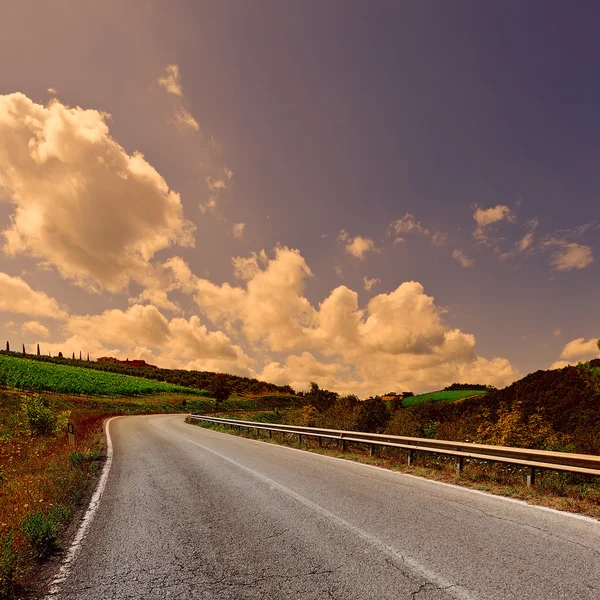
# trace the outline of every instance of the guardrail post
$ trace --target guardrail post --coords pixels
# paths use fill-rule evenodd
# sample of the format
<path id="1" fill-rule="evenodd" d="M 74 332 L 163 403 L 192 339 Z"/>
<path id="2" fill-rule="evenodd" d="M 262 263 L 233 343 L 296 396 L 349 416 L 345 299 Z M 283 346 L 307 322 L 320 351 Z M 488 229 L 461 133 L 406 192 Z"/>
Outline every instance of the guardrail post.
<path id="1" fill-rule="evenodd" d="M 346 440 L 342 438 L 342 451 L 346 451 Z"/>
<path id="2" fill-rule="evenodd" d="M 407 460 L 407 465 L 410 466 L 411 466 L 414 460 L 414 452 L 416 452 L 412 449 L 408 449 Z"/>
<path id="3" fill-rule="evenodd" d="M 272 438 L 272 432 L 273 434 L 272 430 L 269 430 L 269 438 Z"/>
<path id="4" fill-rule="evenodd" d="M 463 469 L 464 465 L 464 457 L 459 455 L 456 459 L 456 469 L 457 475 L 460 475 Z"/>
<path id="5" fill-rule="evenodd" d="M 372 456 L 375 454 L 375 448 L 374 444 L 370 444 L 370 448 L 369 455 Z"/>
<path id="6" fill-rule="evenodd" d="M 530 467 L 528 468 L 527 477 L 527 486 L 533 486 L 535 483 L 535 477 L 536 473 L 534 467 Z"/>
<path id="7" fill-rule="evenodd" d="M 302 435 L 300 434 L 298 434 L 298 442 L 299 444 L 302 443 Z"/>
<path id="8" fill-rule="evenodd" d="M 322 447 L 322 437 L 319 436 L 318 439 L 318 443 L 319 447 Z"/>

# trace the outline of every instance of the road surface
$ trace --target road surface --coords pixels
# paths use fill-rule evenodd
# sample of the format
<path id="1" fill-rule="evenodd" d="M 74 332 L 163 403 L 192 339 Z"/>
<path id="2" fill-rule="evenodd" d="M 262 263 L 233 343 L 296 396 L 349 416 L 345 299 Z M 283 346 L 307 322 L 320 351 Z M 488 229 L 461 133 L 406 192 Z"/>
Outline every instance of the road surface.
<path id="1" fill-rule="evenodd" d="M 115 456 L 100 504 L 67 580 L 62 585 L 58 597 L 71 600 L 151 599 L 383 599 L 579 600 L 600 598 L 600 522 L 545 510 L 475 492 L 362 465 L 223 434 L 186 424 L 182 415 L 121 417 L 109 423 Z"/>

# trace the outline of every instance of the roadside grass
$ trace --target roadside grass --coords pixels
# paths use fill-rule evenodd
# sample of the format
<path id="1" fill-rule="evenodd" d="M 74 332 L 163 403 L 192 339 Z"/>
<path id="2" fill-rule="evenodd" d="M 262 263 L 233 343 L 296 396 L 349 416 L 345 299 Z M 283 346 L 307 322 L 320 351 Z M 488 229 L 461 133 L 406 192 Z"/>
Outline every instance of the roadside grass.
<path id="1" fill-rule="evenodd" d="M 487 392 L 483 390 L 441 390 L 408 397 L 403 400 L 402 405 L 406 408 L 418 404 L 429 402 L 455 401 L 467 398 L 486 394 Z"/>
<path id="2" fill-rule="evenodd" d="M 214 404 L 212 400 L 178 393 L 149 395 L 141 397 L 109 398 L 46 393 L 40 394 L 0 390 L 0 599 L 16 598 L 34 582 L 34 567 L 44 558 L 60 547 L 61 538 L 103 462 L 103 421 L 108 417 L 116 415 L 159 413 L 176 413 L 205 410 Z M 66 425 L 67 421 L 74 425 L 75 446 L 69 446 Z"/>
<path id="3" fill-rule="evenodd" d="M 498 495 L 522 500 L 532 504 L 585 515 L 600 520 L 600 479 L 589 476 L 549 471 L 541 471 L 537 473 L 535 486 L 527 487 L 526 482 L 526 469 L 522 467 L 473 459 L 466 459 L 461 474 L 457 475 L 454 458 L 426 452 L 416 452 L 411 466 L 407 465 L 406 451 L 393 448 L 377 448 L 375 456 L 370 456 L 369 446 L 365 444 L 348 444 L 346 452 L 342 452 L 338 441 L 322 439 L 319 445 L 318 439 L 303 436 L 303 441 L 299 443 L 297 434 L 272 432 L 272 437 L 268 437 L 268 432 L 250 431 L 210 423 L 192 422 L 191 424 L 236 436 L 249 438 L 367 464 L 442 482 L 454 484 Z"/>

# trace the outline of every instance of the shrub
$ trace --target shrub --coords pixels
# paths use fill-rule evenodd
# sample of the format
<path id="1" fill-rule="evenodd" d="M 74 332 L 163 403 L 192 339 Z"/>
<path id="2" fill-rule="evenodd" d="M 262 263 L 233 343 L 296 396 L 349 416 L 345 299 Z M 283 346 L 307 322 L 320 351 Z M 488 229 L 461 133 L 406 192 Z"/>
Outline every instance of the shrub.
<path id="1" fill-rule="evenodd" d="M 53 433 L 55 426 L 55 419 L 52 410 L 46 406 L 42 397 L 38 395 L 34 395 L 25 397 L 22 402 L 22 409 L 25 414 L 29 428 L 38 435 L 47 435 Z"/>
<path id="2" fill-rule="evenodd" d="M 28 514 L 21 528 L 23 534 L 33 548 L 41 555 L 53 550 L 56 546 L 57 538 L 57 526 L 50 517 L 41 511 L 37 511 Z"/>
<path id="3" fill-rule="evenodd" d="M 74 451 L 70 453 L 69 458 L 72 464 L 77 466 L 81 465 L 84 461 L 85 457 L 82 452 L 78 451 Z"/>

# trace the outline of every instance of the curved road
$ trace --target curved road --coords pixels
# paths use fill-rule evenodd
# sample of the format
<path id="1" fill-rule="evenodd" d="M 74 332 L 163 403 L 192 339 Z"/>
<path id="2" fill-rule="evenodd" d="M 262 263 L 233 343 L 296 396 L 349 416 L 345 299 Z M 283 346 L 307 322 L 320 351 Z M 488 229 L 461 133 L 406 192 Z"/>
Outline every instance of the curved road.
<path id="1" fill-rule="evenodd" d="M 514 600 L 600 599 L 600 523 L 405 475 L 232 436 L 185 424 L 182 415 L 115 418 L 109 425 L 115 453 L 102 500 L 70 574 L 58 596 L 64 599 L 322 599 L 481 599 Z"/>

